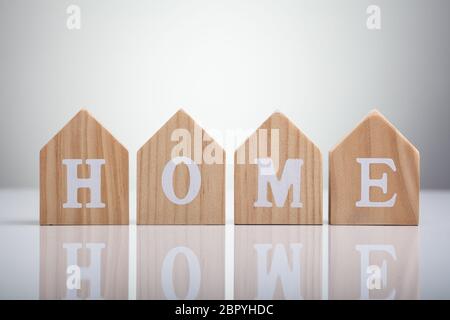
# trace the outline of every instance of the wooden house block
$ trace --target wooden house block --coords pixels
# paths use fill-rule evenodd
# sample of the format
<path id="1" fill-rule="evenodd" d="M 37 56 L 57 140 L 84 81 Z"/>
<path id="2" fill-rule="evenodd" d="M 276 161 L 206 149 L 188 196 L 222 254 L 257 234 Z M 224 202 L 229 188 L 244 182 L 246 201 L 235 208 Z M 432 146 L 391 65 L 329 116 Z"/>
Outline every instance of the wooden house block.
<path id="1" fill-rule="evenodd" d="M 128 224 L 129 220 L 128 157 L 128 151 L 99 123 L 85 110 L 82 110 L 40 150 L 40 225 L 115 224 Z"/>
<path id="2" fill-rule="evenodd" d="M 379 300 L 391 300 L 395 299 L 406 300 L 419 299 L 419 229 L 414 226 L 361 226 L 357 227 L 339 226 L 329 226 L 329 240 L 328 291 L 329 299 L 336 300 L 353 300 L 357 299 L 366 300 L 372 299 Z"/>
<path id="3" fill-rule="evenodd" d="M 44 226 L 40 228 L 40 243 L 39 298 L 47 300 L 77 300 L 81 299 L 94 300 L 128 299 L 128 262 L 129 239 L 128 226 L 106 226 Z"/>
<path id="4" fill-rule="evenodd" d="M 339 144 L 329 153 L 329 224 L 368 225 L 417 225 L 419 221 L 420 159 L 418 150 L 384 117 L 377 111 L 373 111 Z"/>
<path id="5" fill-rule="evenodd" d="M 264 226 L 236 226 L 235 230 L 234 287 L 234 298 L 248 300 L 262 299 L 267 300 L 272 299 L 276 300 L 283 299 L 295 300 L 299 299 L 312 300 L 322 299 L 322 226 L 280 226 L 266 225 Z"/>
<path id="6" fill-rule="evenodd" d="M 181 109 L 154 135 L 142 146 L 137 155 L 137 224 L 224 224 L 225 220 L 225 152 L 202 128 L 198 126 L 192 118 Z"/>
<path id="7" fill-rule="evenodd" d="M 169 299 L 174 300 L 221 300 L 225 298 L 225 227 L 220 225 L 206 227 L 202 226 L 190 226 L 180 225 L 163 226 L 137 226 L 137 300 L 150 300 L 154 299 L 163 300 Z"/>
<path id="8" fill-rule="evenodd" d="M 322 224 L 322 160 L 320 150 L 283 114 L 276 112 L 263 123 L 254 134 L 250 136 L 242 146 L 235 153 L 234 162 L 235 203 L 234 207 L 235 224 Z"/>

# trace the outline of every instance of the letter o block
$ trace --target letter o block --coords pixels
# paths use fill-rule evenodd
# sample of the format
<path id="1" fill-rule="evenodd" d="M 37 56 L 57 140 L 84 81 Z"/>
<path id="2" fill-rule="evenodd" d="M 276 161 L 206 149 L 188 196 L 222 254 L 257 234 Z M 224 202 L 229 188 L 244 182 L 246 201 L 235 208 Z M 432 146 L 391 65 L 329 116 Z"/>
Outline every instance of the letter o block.
<path id="1" fill-rule="evenodd" d="M 274 112 L 245 142 L 235 153 L 235 191 L 235 203 L 234 208 L 235 224 L 322 224 L 322 159 L 320 151 L 308 137 L 303 133 L 285 116 L 279 112 Z"/>
<path id="2" fill-rule="evenodd" d="M 166 225 L 177 224 L 225 224 L 225 153 L 223 149 L 187 114 L 183 110 L 179 110 L 165 125 L 140 148 L 137 155 L 137 224 L 162 224 Z"/>
<path id="3" fill-rule="evenodd" d="M 329 160 L 329 224 L 368 225 L 418 225 L 419 219 L 420 163 L 420 156 L 418 150 L 382 115 L 377 111 L 372 111 L 340 144 L 330 151 Z"/>

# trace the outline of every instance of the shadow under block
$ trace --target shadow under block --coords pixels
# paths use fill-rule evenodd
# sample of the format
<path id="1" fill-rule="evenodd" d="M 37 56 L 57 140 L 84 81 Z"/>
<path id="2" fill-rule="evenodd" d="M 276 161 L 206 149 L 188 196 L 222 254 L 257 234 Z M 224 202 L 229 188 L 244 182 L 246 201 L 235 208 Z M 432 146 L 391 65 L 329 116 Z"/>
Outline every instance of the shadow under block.
<path id="1" fill-rule="evenodd" d="M 235 153 L 234 158 L 235 163 L 234 170 L 234 206 L 235 224 L 322 224 L 322 159 L 320 151 L 287 117 L 277 111 L 263 123 L 245 142 Z"/>
<path id="2" fill-rule="evenodd" d="M 128 224 L 129 220 L 128 156 L 128 151 L 104 128 L 85 110 L 81 110 L 74 118 L 41 149 L 40 154 L 40 225 L 79 225 L 102 224 Z"/>
<path id="3" fill-rule="evenodd" d="M 418 151 L 388 120 L 377 111 L 373 111 L 338 145 L 329 153 L 329 218 L 330 224 L 364 225 L 418 225 L 419 219 L 420 163 L 420 156 Z"/>
<path id="4" fill-rule="evenodd" d="M 199 125 L 187 114 L 183 110 L 179 110 L 163 127 L 142 146 L 137 155 L 137 224 L 183 224 L 225 224 L 225 152 Z"/>

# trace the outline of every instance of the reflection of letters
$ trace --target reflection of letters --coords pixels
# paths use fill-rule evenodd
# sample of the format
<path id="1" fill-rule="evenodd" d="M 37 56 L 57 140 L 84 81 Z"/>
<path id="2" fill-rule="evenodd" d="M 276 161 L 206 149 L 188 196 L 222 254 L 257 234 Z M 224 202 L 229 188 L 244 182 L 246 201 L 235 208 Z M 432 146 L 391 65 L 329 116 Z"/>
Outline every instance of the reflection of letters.
<path id="1" fill-rule="evenodd" d="M 171 299 L 173 300 L 180 299 L 176 294 L 173 281 L 173 271 L 175 259 L 178 254 L 182 254 L 186 259 L 188 264 L 189 278 L 189 284 L 188 289 L 186 295 L 184 299 L 191 300 L 196 298 L 200 289 L 201 275 L 200 265 L 197 257 L 193 251 L 189 248 L 183 246 L 179 246 L 170 250 L 165 257 L 162 265 L 161 276 L 162 287 L 165 295 L 167 299 Z"/>
<path id="2" fill-rule="evenodd" d="M 76 285 L 74 286 L 66 286 L 66 299 L 77 299 L 77 289 L 76 284 L 81 282 L 81 280 L 88 280 L 90 285 L 89 290 L 89 295 L 87 299 L 101 299 L 101 256 L 102 250 L 107 246 L 103 243 L 86 243 L 86 249 L 89 249 L 90 256 L 90 265 L 87 267 L 83 267 L 79 268 L 81 279 L 72 278 L 78 274 L 75 271 L 69 274 L 66 284 L 71 283 Z M 67 255 L 67 265 L 73 270 L 73 266 L 78 266 L 78 252 L 82 247 L 82 243 L 65 243 L 62 247 L 66 249 Z M 69 271 L 70 268 L 66 269 Z"/>
<path id="3" fill-rule="evenodd" d="M 303 163 L 303 159 L 288 159 L 285 164 L 282 175 L 280 180 L 278 180 L 274 169 L 272 159 L 268 158 L 257 158 L 258 168 L 258 198 L 254 205 L 256 207 L 272 207 L 272 203 L 268 201 L 267 197 L 268 187 L 270 184 L 276 207 L 283 207 L 287 197 L 291 184 L 293 187 L 293 191 L 292 196 L 293 200 L 290 206 L 293 208 L 302 208 L 301 198 L 301 170 Z"/>
<path id="4" fill-rule="evenodd" d="M 255 244 L 254 247 L 257 252 L 257 299 L 270 299 L 273 297 L 276 287 L 278 278 L 280 278 L 284 294 L 286 299 L 302 299 L 300 287 L 300 272 L 301 268 L 300 261 L 300 252 L 302 248 L 302 244 L 298 243 L 292 243 L 290 246 L 291 259 L 292 263 L 292 268 L 289 267 L 289 261 L 285 246 L 281 244 L 276 244 L 273 250 L 271 264 L 267 260 L 269 251 L 273 248 L 273 244 Z"/>
<path id="5" fill-rule="evenodd" d="M 90 191 L 90 202 L 86 204 L 86 208 L 105 208 L 105 204 L 101 200 L 101 168 L 105 163 L 105 159 L 87 159 L 86 163 L 90 168 L 90 178 L 78 178 L 78 165 L 82 165 L 82 159 L 64 159 L 63 164 L 67 166 L 67 202 L 63 204 L 63 208 L 82 208 L 82 204 L 77 201 L 77 190 L 80 188 L 88 188 Z"/>
<path id="6" fill-rule="evenodd" d="M 392 256 L 395 261 L 396 257 L 395 248 L 391 245 L 356 245 L 355 249 L 360 252 L 361 258 L 361 284 L 360 299 L 369 299 L 369 294 L 370 290 L 374 290 L 381 289 L 381 284 L 383 284 L 383 288 L 387 287 L 387 263 L 384 259 L 381 267 L 373 265 L 370 265 L 370 256 L 371 252 L 378 251 L 385 252 Z M 385 299 L 394 299 L 396 292 L 394 288 Z"/>

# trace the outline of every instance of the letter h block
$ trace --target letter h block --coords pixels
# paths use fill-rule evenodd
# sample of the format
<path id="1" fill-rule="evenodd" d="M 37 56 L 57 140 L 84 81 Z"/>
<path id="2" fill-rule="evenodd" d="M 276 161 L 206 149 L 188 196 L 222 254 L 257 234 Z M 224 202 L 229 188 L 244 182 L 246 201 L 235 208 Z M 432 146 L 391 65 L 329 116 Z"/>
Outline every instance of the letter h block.
<path id="1" fill-rule="evenodd" d="M 329 162 L 329 224 L 360 225 L 418 225 L 419 221 L 420 162 L 420 156 L 418 150 L 382 115 L 377 111 L 372 111 L 343 141 L 330 151 Z"/>
<path id="2" fill-rule="evenodd" d="M 79 225 L 102 224 L 129 224 L 128 165 L 128 151 L 99 123 L 86 110 L 82 110 L 40 150 L 40 225 Z"/>
<path id="3" fill-rule="evenodd" d="M 234 165 L 235 201 L 234 209 L 235 219 L 235 224 L 322 224 L 322 159 L 320 151 L 309 138 L 305 135 L 283 114 L 276 112 L 263 123 L 245 142 L 235 153 Z"/>

